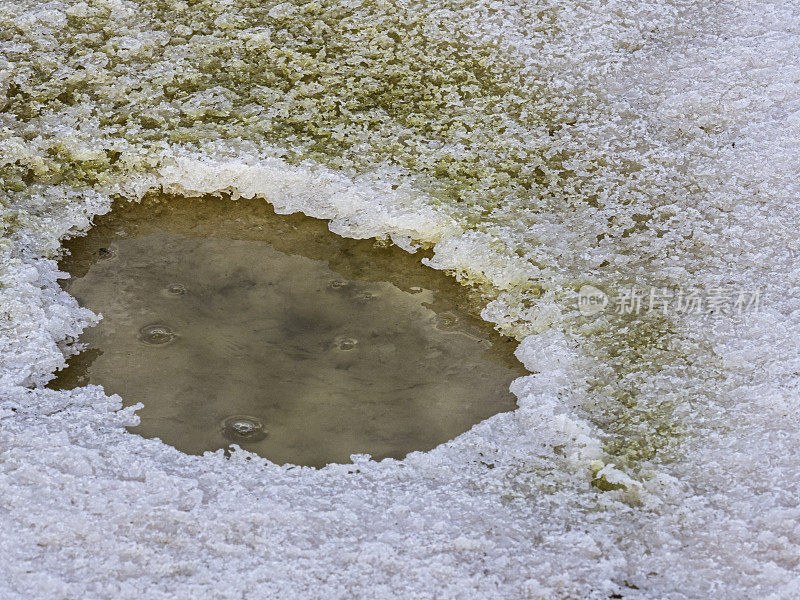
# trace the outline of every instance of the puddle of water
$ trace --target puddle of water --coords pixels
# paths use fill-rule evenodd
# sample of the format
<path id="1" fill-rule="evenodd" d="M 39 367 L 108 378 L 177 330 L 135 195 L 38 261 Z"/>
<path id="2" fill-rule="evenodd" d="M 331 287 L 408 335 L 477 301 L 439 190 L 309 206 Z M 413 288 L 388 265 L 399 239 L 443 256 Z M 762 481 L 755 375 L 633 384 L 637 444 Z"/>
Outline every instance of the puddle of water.
<path id="1" fill-rule="evenodd" d="M 146 437 L 157 437 L 187 453 L 214 451 L 234 443 L 276 462 L 315 466 L 348 461 L 352 453 L 369 453 L 375 458 L 401 458 L 411 451 L 432 449 L 492 415 L 517 407 L 507 386 L 524 371 L 513 355 L 515 344 L 495 332 L 473 312 L 479 299 L 446 275 L 421 265 L 418 257 L 374 240 L 350 240 L 331 233 L 324 222 L 301 215 L 276 215 L 267 201 L 210 197 L 198 199 L 160 196 L 137 203 L 119 202 L 108 215 L 98 217 L 87 236 L 66 241 L 61 268 L 73 276 L 62 284 L 84 306 L 104 315 L 100 325 L 86 330 L 79 341 L 87 346 L 49 385 L 64 390 L 92 383 L 121 396 L 127 406 L 142 401 L 141 424 L 130 430 Z"/>

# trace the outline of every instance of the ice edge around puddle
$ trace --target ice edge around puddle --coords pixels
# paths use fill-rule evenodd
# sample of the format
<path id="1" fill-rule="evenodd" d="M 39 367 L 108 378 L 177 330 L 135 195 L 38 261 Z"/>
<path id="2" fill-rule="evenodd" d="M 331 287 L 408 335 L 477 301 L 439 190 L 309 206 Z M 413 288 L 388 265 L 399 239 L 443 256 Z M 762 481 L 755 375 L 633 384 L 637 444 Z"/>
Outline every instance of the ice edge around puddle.
<path id="1" fill-rule="evenodd" d="M 379 182 L 358 183 L 319 167 L 292 167 L 277 159 L 216 161 L 200 156 L 177 158 L 172 166 L 161 169 L 159 179 L 134 180 L 127 185 L 127 193 L 142 197 L 151 189 L 193 197 L 220 194 L 262 199 L 269 202 L 279 215 L 297 212 L 329 222 L 329 229 L 336 234 L 357 239 L 388 236 L 397 246 L 413 252 L 420 243 L 434 245 L 434 256 L 422 262 L 435 268 L 452 270 L 465 282 L 491 282 L 496 291 L 512 289 L 532 275 L 529 264 L 492 249 L 491 235 L 465 231 L 446 214 L 418 201 L 412 193 L 393 190 Z M 549 427 L 546 420 L 536 424 L 536 436 L 547 430 L 557 435 L 550 445 L 556 447 L 573 474 L 584 474 L 590 461 L 603 457 L 602 444 L 591 426 L 575 415 L 568 417 L 570 410 L 559 398 L 539 395 L 542 382 L 551 392 L 556 381 L 566 390 L 575 368 L 574 350 L 564 335 L 553 329 L 545 333 L 525 338 L 515 354 L 539 377 L 518 380 L 511 388 L 521 406 L 535 404 L 535 419 L 540 420 L 548 414 L 557 421 L 558 428 Z M 496 325 L 508 325 L 494 313 L 484 310 L 482 318 Z M 90 312 L 79 308 L 73 313 L 87 323 L 94 322 Z M 93 210 L 102 215 L 110 208 L 109 200 L 101 201 Z M 73 225 L 70 236 L 86 230 L 87 220 L 75 230 Z M 477 428 L 490 427 L 497 416 L 478 424 Z M 549 323 L 550 315 L 544 314 L 544 323 Z M 636 485 L 635 494 L 641 492 L 640 486 Z"/>

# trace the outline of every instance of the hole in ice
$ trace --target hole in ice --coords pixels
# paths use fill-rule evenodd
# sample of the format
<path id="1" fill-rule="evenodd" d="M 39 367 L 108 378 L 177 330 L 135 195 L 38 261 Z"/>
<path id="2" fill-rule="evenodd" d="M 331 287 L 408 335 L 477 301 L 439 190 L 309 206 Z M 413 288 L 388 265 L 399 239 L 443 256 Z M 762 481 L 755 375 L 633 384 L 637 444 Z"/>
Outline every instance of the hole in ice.
<path id="1" fill-rule="evenodd" d="M 525 372 L 513 355 L 514 343 L 498 334 L 477 316 L 478 294 L 391 244 L 342 238 L 330 232 L 325 222 L 300 215 L 277 215 L 266 201 L 212 197 L 193 199 L 153 195 L 140 203 L 117 202 L 108 214 L 98 217 L 87 235 L 66 241 L 61 269 L 72 275 L 63 285 L 83 305 L 104 316 L 98 326 L 86 330 L 78 341 L 85 347 L 49 385 L 63 390 L 94 383 L 122 397 L 126 405 L 142 402 L 141 424 L 130 430 L 146 437 L 157 437 L 189 454 L 218 450 L 234 443 L 276 462 L 315 466 L 348 461 L 351 454 L 370 454 L 375 458 L 401 458 L 413 450 L 428 450 L 460 434 L 482 419 L 517 407 L 508 387 L 511 380 Z"/>

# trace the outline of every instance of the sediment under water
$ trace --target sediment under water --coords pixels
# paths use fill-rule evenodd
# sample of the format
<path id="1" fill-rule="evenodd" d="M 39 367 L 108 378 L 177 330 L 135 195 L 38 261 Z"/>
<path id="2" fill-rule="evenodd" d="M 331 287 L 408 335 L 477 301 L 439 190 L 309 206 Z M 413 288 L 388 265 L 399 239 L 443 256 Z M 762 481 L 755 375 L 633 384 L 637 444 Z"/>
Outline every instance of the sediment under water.
<path id="1" fill-rule="evenodd" d="M 62 389 L 93 383 L 121 396 L 126 406 L 142 401 L 141 424 L 130 429 L 146 437 L 156 437 L 188 453 L 213 451 L 236 443 L 275 462 L 319 466 L 332 462 L 348 462 L 352 453 L 367 453 L 378 459 L 431 449 L 490 416 L 517 407 L 508 387 L 511 380 L 525 371 L 513 355 L 513 341 L 498 334 L 475 314 L 476 295 L 443 273 L 421 265 L 418 258 L 380 240 L 351 240 L 332 234 L 324 222 L 301 215 L 276 215 L 267 201 L 211 197 L 196 199 L 158 196 L 136 203 L 119 202 L 106 216 L 98 217 L 88 235 L 67 241 L 61 268 L 72 275 L 63 285 L 78 301 L 104 317 L 100 324 L 85 331 L 79 341 L 86 346 L 50 384 Z"/>

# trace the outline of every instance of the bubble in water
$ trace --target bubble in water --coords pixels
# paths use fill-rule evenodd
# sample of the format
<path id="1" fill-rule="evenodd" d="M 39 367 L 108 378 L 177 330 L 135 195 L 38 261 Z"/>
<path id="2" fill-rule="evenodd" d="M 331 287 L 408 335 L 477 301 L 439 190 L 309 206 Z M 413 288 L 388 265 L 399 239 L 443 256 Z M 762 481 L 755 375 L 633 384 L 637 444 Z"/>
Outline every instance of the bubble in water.
<path id="1" fill-rule="evenodd" d="M 230 416 L 222 422 L 222 434 L 228 439 L 235 442 L 254 442 L 259 441 L 265 438 L 267 434 L 259 420 L 253 417 L 244 415 Z"/>
<path id="2" fill-rule="evenodd" d="M 178 296 L 182 295 L 186 293 L 186 287 L 181 284 L 177 283 L 169 285 L 166 289 L 167 294 L 171 296 Z"/>
<path id="3" fill-rule="evenodd" d="M 157 325 L 149 325 L 140 329 L 139 334 L 140 341 L 149 345 L 163 345 L 172 342 L 176 336 L 171 329 L 163 325 L 155 324 Z"/>
<path id="4" fill-rule="evenodd" d="M 116 257 L 116 249 L 112 246 L 107 247 L 101 247 L 97 253 L 100 260 L 106 260 L 111 259 Z"/>
<path id="5" fill-rule="evenodd" d="M 232 429 L 234 433 L 240 436 L 249 436 L 259 430 L 259 425 L 254 421 L 247 419 L 237 419 L 228 423 L 228 427 Z"/>
<path id="6" fill-rule="evenodd" d="M 336 346 L 341 350 L 346 351 L 354 349 L 358 343 L 356 339 L 348 337 L 344 337 L 336 339 Z"/>
<path id="7" fill-rule="evenodd" d="M 345 280 L 339 279 L 335 279 L 337 280 L 333 280 L 327 285 L 332 289 L 342 289 L 348 286 L 348 282 Z"/>
<path id="8" fill-rule="evenodd" d="M 448 312 L 444 312 L 437 315 L 436 321 L 437 321 L 436 327 L 440 329 L 449 329 L 453 327 L 457 324 L 458 320 L 456 316 L 452 313 Z"/>

